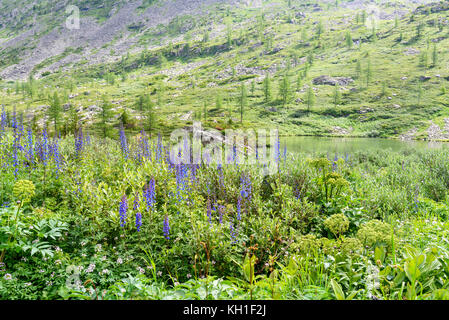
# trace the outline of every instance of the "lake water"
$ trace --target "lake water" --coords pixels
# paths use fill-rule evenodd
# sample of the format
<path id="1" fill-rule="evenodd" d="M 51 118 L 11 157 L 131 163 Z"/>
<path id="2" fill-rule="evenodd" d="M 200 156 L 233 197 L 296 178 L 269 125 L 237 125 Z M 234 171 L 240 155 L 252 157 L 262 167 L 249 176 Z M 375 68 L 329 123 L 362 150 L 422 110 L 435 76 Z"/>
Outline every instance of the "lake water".
<path id="1" fill-rule="evenodd" d="M 393 151 L 410 150 L 423 150 L 430 149 L 449 148 L 449 143 L 439 142 L 411 141 L 406 141 L 372 138 L 357 138 L 323 137 L 315 137 L 303 136 L 299 137 L 281 137 L 281 153 L 286 145 L 287 151 L 292 152 L 319 153 L 325 152 L 332 154 L 349 154 L 358 151 L 364 151 L 368 150 L 372 151 L 379 150 L 385 150 L 389 149 Z"/>

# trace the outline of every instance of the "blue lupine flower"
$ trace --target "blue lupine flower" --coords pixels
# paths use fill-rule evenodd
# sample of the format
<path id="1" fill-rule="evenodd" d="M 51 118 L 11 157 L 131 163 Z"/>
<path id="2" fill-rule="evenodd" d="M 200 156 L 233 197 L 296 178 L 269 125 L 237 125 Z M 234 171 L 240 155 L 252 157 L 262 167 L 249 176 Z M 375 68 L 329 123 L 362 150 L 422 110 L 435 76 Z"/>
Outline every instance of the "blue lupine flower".
<path id="1" fill-rule="evenodd" d="M 83 136 L 83 132 L 81 127 L 79 128 L 79 132 L 77 136 L 76 138 L 75 136 L 75 147 L 76 157 L 79 158 L 82 150 L 83 148 L 84 141 Z"/>
<path id="2" fill-rule="evenodd" d="M 127 199 L 126 195 L 122 195 L 124 196 L 122 197 L 119 210 L 121 223 L 121 227 L 124 227 L 126 223 L 127 213 L 128 208 Z"/>
<path id="3" fill-rule="evenodd" d="M 123 125 L 121 125 L 120 130 L 120 139 L 121 149 L 123 154 L 126 160 L 127 158 L 128 160 L 129 152 L 126 136 L 124 130 Z"/>
<path id="4" fill-rule="evenodd" d="M 28 162 L 29 160 L 30 165 L 34 164 L 34 160 L 33 141 L 33 134 L 31 128 L 28 128 L 27 133 L 27 148 L 26 155 Z"/>
<path id="5" fill-rule="evenodd" d="M 207 201 L 207 212 L 206 210 L 207 215 L 210 225 L 212 225 L 212 211 L 211 202 L 209 198 Z"/>
<path id="6" fill-rule="evenodd" d="M 233 224 L 234 223 L 230 222 L 230 231 L 231 241 L 232 239 L 231 243 L 233 243 L 233 244 L 237 242 L 236 235 Z"/>
<path id="7" fill-rule="evenodd" d="M 338 167 L 337 163 L 338 159 L 338 157 L 339 156 L 335 155 L 332 165 L 332 171 L 336 171 Z"/>
<path id="8" fill-rule="evenodd" d="M 41 152 L 42 160 L 45 167 L 47 165 L 48 155 L 48 135 L 46 129 L 44 129 L 43 132 L 41 146 Z"/>
<path id="9" fill-rule="evenodd" d="M 52 149 L 53 158 L 55 162 L 55 165 L 56 179 L 58 179 L 60 170 L 60 165 L 61 163 L 60 156 L 58 148 L 58 140 L 56 137 L 53 142 Z"/>
<path id="10" fill-rule="evenodd" d="M 251 181 L 249 175 L 243 174 L 241 178 L 241 190 L 240 195 L 244 198 L 248 198 L 246 199 L 251 200 L 252 194 L 252 190 Z"/>
<path id="11" fill-rule="evenodd" d="M 237 220 L 240 221 L 241 219 L 241 203 L 242 199 L 241 196 L 238 196 L 237 203 Z"/>
<path id="12" fill-rule="evenodd" d="M 163 230 L 165 238 L 168 240 L 170 239 L 170 230 L 169 219 L 168 215 L 165 215 L 164 222 Z"/>
<path id="13" fill-rule="evenodd" d="M 16 180 L 18 176 L 19 166 L 18 152 L 20 149 L 20 138 L 15 117 L 15 113 L 14 112 L 13 119 L 13 123 L 12 128 L 13 126 L 13 135 L 14 137 L 12 154 L 14 171 L 14 176 Z"/>
<path id="14" fill-rule="evenodd" d="M 153 207 L 156 201 L 155 200 L 156 196 L 155 187 L 155 180 L 153 177 L 146 186 L 143 191 L 143 196 L 144 196 L 148 212 Z"/>
<path id="15" fill-rule="evenodd" d="M 138 212 L 140 211 L 136 212 L 136 222 L 135 220 L 136 227 L 138 232 L 140 232 L 140 228 L 142 225 L 142 216 L 140 212 Z"/>
<path id="16" fill-rule="evenodd" d="M 278 132 L 276 132 L 276 139 L 274 147 L 274 151 L 275 163 L 278 165 L 281 159 L 280 150 L 280 140 Z"/>
<path id="17" fill-rule="evenodd" d="M 4 132 L 7 125 L 7 114 L 6 114 L 4 106 L 2 106 L 2 112 L 0 116 L 0 131 L 3 132 Z"/>

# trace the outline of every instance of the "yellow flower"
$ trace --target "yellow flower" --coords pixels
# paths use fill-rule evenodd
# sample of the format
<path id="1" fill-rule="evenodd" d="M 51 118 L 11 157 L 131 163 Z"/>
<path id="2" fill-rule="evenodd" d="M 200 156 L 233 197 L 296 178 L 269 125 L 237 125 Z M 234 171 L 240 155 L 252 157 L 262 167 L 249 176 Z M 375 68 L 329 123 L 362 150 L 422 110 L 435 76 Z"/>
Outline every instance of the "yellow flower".
<path id="1" fill-rule="evenodd" d="M 20 201 L 27 202 L 31 200 L 31 199 L 35 194 L 35 187 L 32 181 L 26 180 L 20 180 L 15 183 L 15 184 L 13 188 L 13 194 L 16 199 Z"/>

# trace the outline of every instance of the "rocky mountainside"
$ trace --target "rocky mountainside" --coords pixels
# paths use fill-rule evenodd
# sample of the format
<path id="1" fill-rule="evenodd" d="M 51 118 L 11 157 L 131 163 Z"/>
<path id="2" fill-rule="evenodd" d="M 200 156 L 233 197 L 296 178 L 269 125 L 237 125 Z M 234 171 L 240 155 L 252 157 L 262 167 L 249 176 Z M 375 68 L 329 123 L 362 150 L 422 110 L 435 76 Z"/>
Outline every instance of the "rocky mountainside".
<path id="1" fill-rule="evenodd" d="M 449 1 L 415 0 L 178 0 L 102 1 L 98 0 L 54 1 L 7 0 L 0 3 L 0 102 L 9 110 L 16 109 L 27 114 L 40 127 L 50 120 L 49 112 L 54 96 L 58 96 L 64 108 L 59 123 L 67 128 L 75 124 L 96 129 L 100 126 L 101 107 L 107 99 L 112 105 L 111 125 L 116 126 L 125 119 L 129 127 L 137 129 L 147 126 L 166 132 L 178 127 L 191 127 L 193 120 L 201 120 L 205 125 L 221 130 L 228 128 L 279 127 L 282 134 L 351 136 L 441 140 L 449 137 L 448 71 L 449 55 L 446 49 L 449 44 Z M 68 28 L 67 23 L 73 22 L 73 4 L 79 13 L 79 28 Z M 156 112 L 157 118 L 147 112 Z"/>
<path id="2" fill-rule="evenodd" d="M 62 0 L 51 2 L 47 8 L 39 1 L 30 2 L 25 0 L 20 3 L 5 2 L 0 5 L 1 16 L 0 43 L 0 55 L 7 58 L 16 54 L 0 72 L 0 76 L 6 79 L 26 79 L 34 67 L 54 57 L 64 55 L 64 57 L 46 66 L 42 71 L 52 71 L 60 67 L 72 64 L 87 58 L 90 64 L 112 61 L 125 54 L 130 50 L 139 51 L 145 47 L 139 43 L 141 35 L 161 24 L 167 25 L 177 17 L 189 15 L 199 17 L 207 15 L 213 5 L 221 4 L 240 5 L 239 0 L 178 0 L 156 1 L 128 1 L 80 1 L 79 10 L 79 29 L 68 29 L 66 23 L 73 13 L 65 11 L 74 1 Z M 186 30 L 181 29 L 180 33 L 188 31 L 190 21 L 186 21 Z"/>

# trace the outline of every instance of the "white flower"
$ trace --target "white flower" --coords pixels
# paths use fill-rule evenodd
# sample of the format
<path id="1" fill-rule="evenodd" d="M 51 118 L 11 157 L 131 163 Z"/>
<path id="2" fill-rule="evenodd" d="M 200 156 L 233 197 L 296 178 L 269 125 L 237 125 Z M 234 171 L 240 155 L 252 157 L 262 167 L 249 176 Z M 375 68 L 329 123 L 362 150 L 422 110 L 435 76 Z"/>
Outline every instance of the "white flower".
<path id="1" fill-rule="evenodd" d="M 109 274 L 110 271 L 108 269 L 104 269 L 103 271 L 102 269 L 102 274 Z"/>
<path id="2" fill-rule="evenodd" d="M 124 261 L 120 258 L 117 259 L 117 264 L 122 264 L 123 262 Z"/>
<path id="3" fill-rule="evenodd" d="M 102 245 L 101 244 L 97 244 L 95 247 L 95 251 L 98 252 L 100 252 L 102 249 Z"/>
<path id="4" fill-rule="evenodd" d="M 95 268 L 95 264 L 90 264 L 88 268 L 86 269 L 86 273 L 90 273 L 93 272 Z"/>
<path id="5" fill-rule="evenodd" d="M 191 279 L 190 278 L 193 276 L 191 274 L 187 274 L 187 278 Z"/>
<path id="6" fill-rule="evenodd" d="M 12 280 L 12 275 L 10 274 L 5 274 L 4 277 L 5 280 Z"/>

